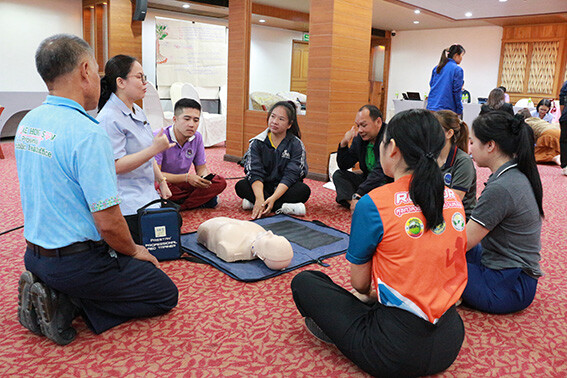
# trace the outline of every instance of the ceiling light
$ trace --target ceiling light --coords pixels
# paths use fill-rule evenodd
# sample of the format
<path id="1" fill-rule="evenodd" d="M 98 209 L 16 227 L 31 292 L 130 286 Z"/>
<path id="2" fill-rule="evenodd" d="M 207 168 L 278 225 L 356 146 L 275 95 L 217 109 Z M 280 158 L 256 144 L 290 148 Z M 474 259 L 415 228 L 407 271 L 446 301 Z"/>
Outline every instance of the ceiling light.
<path id="1" fill-rule="evenodd" d="M 508 0 L 498 0 L 501 2 L 506 2 Z"/>
<path id="2" fill-rule="evenodd" d="M 413 21 L 414 24 L 419 24 L 420 22 L 416 20 L 417 21 Z"/>
<path id="3" fill-rule="evenodd" d="M 470 12 L 466 12 L 465 15 L 467 17 L 472 17 L 472 13 Z"/>
<path id="4" fill-rule="evenodd" d="M 259 19 L 260 24 L 261 23 L 265 23 L 267 21 L 264 19 Z"/>
<path id="5" fill-rule="evenodd" d="M 420 14 L 421 13 L 419 9 L 415 9 L 417 10 L 414 10 L 415 15 L 416 14 Z"/>
<path id="6" fill-rule="evenodd" d="M 182 7 L 186 9 L 189 8 L 190 8 L 190 4 L 184 4 Z"/>

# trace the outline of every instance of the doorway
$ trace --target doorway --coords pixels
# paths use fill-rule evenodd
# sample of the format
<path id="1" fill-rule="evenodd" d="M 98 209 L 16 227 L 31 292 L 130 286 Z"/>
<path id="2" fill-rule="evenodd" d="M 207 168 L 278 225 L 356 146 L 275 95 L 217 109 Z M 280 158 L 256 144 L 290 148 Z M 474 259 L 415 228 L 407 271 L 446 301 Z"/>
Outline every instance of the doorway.
<path id="1" fill-rule="evenodd" d="M 307 84 L 308 62 L 309 47 L 308 42 L 298 41 L 293 41 L 292 50 L 291 78 L 290 87 L 290 91 L 299 92 L 303 94 L 307 94 Z"/>

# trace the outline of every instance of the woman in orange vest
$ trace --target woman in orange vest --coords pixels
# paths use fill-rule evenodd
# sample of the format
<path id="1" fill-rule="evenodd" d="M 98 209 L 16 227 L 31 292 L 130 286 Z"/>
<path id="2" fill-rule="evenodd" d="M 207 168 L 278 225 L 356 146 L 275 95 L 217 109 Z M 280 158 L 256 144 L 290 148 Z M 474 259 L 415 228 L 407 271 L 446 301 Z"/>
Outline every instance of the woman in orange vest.
<path id="1" fill-rule="evenodd" d="M 386 175 L 394 178 L 394 182 L 375 189 L 360 199 L 353 214 L 349 246 L 346 257 L 350 263 L 351 292 L 337 285 L 321 271 L 304 271 L 295 276 L 291 285 L 294 300 L 300 313 L 304 316 L 308 330 L 321 340 L 333 343 L 350 359 L 366 372 L 376 376 L 418 376 L 436 374 L 448 368 L 458 356 L 464 337 L 464 326 L 454 306 L 467 284 L 465 213 L 459 197 L 450 189 L 445 187 L 437 159 L 445 143 L 445 135 L 440 124 L 431 112 L 420 108 L 398 113 L 387 126 L 380 148 L 380 160 Z"/>

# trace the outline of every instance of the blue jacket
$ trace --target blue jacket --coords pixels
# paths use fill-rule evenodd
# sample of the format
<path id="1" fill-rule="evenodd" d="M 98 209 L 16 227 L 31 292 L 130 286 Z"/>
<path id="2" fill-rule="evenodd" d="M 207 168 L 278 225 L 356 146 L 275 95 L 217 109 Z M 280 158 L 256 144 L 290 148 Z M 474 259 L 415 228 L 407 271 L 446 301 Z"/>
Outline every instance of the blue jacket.
<path id="1" fill-rule="evenodd" d="M 251 139 L 244 166 L 247 178 L 251 184 L 258 180 L 264 183 L 270 183 L 276 186 L 281 183 L 289 187 L 306 177 L 308 170 L 306 159 L 306 151 L 304 145 L 301 140 L 289 132 L 276 149 L 272 146 L 266 129 L 264 132 Z"/>
<path id="2" fill-rule="evenodd" d="M 443 110 L 451 110 L 458 114 L 463 114 L 462 97 L 462 88 L 464 84 L 464 75 L 463 70 L 453 59 L 449 59 L 447 63 L 442 69 L 440 73 L 436 73 L 437 65 L 433 70 L 430 82 L 430 92 L 428 98 L 427 109 L 432 111 Z"/>

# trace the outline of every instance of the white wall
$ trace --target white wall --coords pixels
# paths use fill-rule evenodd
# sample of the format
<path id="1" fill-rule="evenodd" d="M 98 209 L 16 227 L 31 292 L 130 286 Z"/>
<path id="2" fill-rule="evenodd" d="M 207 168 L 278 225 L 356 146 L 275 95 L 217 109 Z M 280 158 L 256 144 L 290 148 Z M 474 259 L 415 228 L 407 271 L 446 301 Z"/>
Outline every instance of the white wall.
<path id="1" fill-rule="evenodd" d="M 292 40 L 302 40 L 303 32 L 292 31 L 263 26 L 252 25 L 251 33 L 250 62 L 250 80 L 249 89 L 250 93 L 257 91 L 274 93 L 290 90 L 291 72 L 292 44 Z"/>
<path id="2" fill-rule="evenodd" d="M 41 41 L 47 37 L 60 33 L 67 33 L 82 36 L 82 5 L 80 0 L 51 0 L 47 1 L 27 0 L 0 0 L 0 91 L 47 91 L 46 87 L 35 68 L 35 52 Z"/>
<path id="3" fill-rule="evenodd" d="M 424 94 L 429 92 L 429 82 L 433 68 L 438 64 L 442 50 L 456 43 L 460 44 L 465 48 L 466 52 L 461 65 L 464 71 L 465 88 L 471 93 L 472 102 L 476 102 L 477 97 L 487 97 L 489 92 L 497 85 L 502 35 L 502 28 L 498 26 L 478 27 L 428 30 L 410 31 L 400 31 L 392 38 L 388 96 L 388 120 L 394 113 L 393 99 L 398 92 L 401 99 L 401 92 L 413 91 L 421 93 L 423 99 Z"/>

